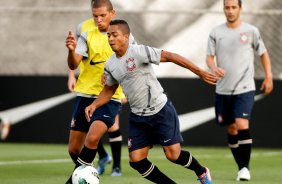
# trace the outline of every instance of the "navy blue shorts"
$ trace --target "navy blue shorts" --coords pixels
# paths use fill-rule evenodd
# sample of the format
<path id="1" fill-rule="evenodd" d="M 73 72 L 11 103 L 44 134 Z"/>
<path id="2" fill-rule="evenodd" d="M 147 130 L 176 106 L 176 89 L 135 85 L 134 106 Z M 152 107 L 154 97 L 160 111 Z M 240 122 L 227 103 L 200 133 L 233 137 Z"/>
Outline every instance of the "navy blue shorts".
<path id="1" fill-rule="evenodd" d="M 157 114 L 149 116 L 139 116 L 133 113 L 130 113 L 128 146 L 129 152 L 149 146 L 153 146 L 153 144 L 159 144 L 163 146 L 167 146 L 182 142 L 183 140 L 182 136 L 180 132 L 179 121 L 177 113 L 172 103 L 169 100 L 166 104 Z"/>
<path id="2" fill-rule="evenodd" d="M 254 105 L 254 101 L 255 91 L 252 91 L 248 92 L 236 95 L 224 95 L 216 94 L 215 106 L 216 116 L 216 121 L 218 125 L 225 126 L 234 123 L 236 118 L 239 118 L 250 119 L 253 106 Z"/>
<path id="3" fill-rule="evenodd" d="M 109 128 L 113 125 L 115 121 L 115 117 L 119 112 L 121 109 L 121 103 L 111 100 L 106 104 L 97 109 L 96 110 L 92 116 L 90 122 L 87 122 L 86 118 L 85 117 L 85 108 L 91 104 L 95 99 L 96 98 L 89 98 L 85 97 L 77 96 L 75 102 L 72 117 L 71 126 L 71 130 L 75 130 L 84 132 L 88 132 L 90 126 L 92 122 L 96 120 L 100 120 L 104 122 L 107 126 Z"/>

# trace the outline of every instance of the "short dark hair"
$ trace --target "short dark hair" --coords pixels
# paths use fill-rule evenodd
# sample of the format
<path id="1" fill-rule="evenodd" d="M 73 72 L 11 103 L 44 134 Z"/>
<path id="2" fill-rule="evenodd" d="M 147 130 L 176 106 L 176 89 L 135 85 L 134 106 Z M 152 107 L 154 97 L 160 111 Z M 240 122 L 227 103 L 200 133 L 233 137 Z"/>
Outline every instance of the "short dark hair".
<path id="1" fill-rule="evenodd" d="M 116 20 L 112 20 L 110 23 L 110 25 L 118 25 L 120 28 L 123 34 L 130 34 L 130 28 L 128 24 L 125 20 L 117 19 Z"/>
<path id="2" fill-rule="evenodd" d="M 242 0 L 238 0 L 238 4 L 241 9 L 242 6 Z M 225 0 L 223 0 L 223 4 L 225 5 Z"/>
<path id="3" fill-rule="evenodd" d="M 99 8 L 105 6 L 107 7 L 109 11 L 113 10 L 113 6 L 110 0 L 91 0 L 91 7 L 94 8 Z"/>

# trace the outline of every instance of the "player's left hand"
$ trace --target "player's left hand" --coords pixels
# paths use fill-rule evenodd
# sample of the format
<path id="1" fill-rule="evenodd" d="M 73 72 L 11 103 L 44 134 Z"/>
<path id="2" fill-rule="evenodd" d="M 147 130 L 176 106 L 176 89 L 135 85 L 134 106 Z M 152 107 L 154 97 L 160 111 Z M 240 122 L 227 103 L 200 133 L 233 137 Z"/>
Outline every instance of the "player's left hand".
<path id="1" fill-rule="evenodd" d="M 272 78 L 265 78 L 265 79 L 262 84 L 260 90 L 263 91 L 264 91 L 264 96 L 266 96 L 270 94 L 272 92 L 273 88 L 273 82 Z"/>
<path id="2" fill-rule="evenodd" d="M 93 114 L 96 109 L 95 105 L 92 104 L 88 106 L 85 108 L 85 116 L 88 122 L 92 121 L 91 120 L 91 118 Z"/>
<path id="3" fill-rule="evenodd" d="M 214 85 L 216 85 L 216 83 L 218 79 L 217 75 L 213 74 L 214 73 L 208 72 L 203 70 L 203 72 L 202 70 L 199 76 L 203 79 L 201 80 L 203 80 L 209 84 Z"/>

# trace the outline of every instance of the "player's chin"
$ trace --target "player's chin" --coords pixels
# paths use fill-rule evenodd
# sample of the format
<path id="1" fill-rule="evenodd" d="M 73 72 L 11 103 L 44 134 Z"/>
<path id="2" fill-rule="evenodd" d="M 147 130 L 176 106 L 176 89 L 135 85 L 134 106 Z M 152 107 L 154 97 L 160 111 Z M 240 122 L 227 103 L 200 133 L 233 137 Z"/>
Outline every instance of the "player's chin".
<path id="1" fill-rule="evenodd" d="M 105 26 L 101 24 L 102 25 L 98 25 L 98 29 L 102 32 L 106 32 L 107 31 L 106 26 Z"/>
<path id="2" fill-rule="evenodd" d="M 117 49 L 116 45 L 112 44 L 110 45 L 111 47 L 114 52 L 118 50 Z"/>
<path id="3" fill-rule="evenodd" d="M 231 17 L 230 17 L 226 20 L 230 23 L 233 23 L 237 20 L 235 18 Z"/>

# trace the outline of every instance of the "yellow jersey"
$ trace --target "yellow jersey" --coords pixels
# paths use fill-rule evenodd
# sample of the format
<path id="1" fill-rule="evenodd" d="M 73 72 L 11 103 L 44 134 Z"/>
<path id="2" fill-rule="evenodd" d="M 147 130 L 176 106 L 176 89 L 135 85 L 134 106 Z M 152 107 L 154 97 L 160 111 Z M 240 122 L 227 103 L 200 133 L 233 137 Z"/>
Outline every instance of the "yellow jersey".
<path id="1" fill-rule="evenodd" d="M 75 86 L 75 91 L 79 93 L 90 95 L 99 95 L 102 90 L 104 86 L 101 81 L 101 78 L 104 72 L 104 66 L 106 61 L 113 53 L 113 52 L 108 42 L 108 38 L 106 33 L 101 33 L 94 23 L 94 19 L 88 19 L 82 23 L 81 28 L 81 33 L 87 32 L 87 39 L 86 41 L 88 49 L 88 57 L 83 59 L 80 63 L 80 73 Z M 125 97 L 120 86 L 119 86 L 116 91 L 112 98 L 117 99 L 121 99 Z"/>

